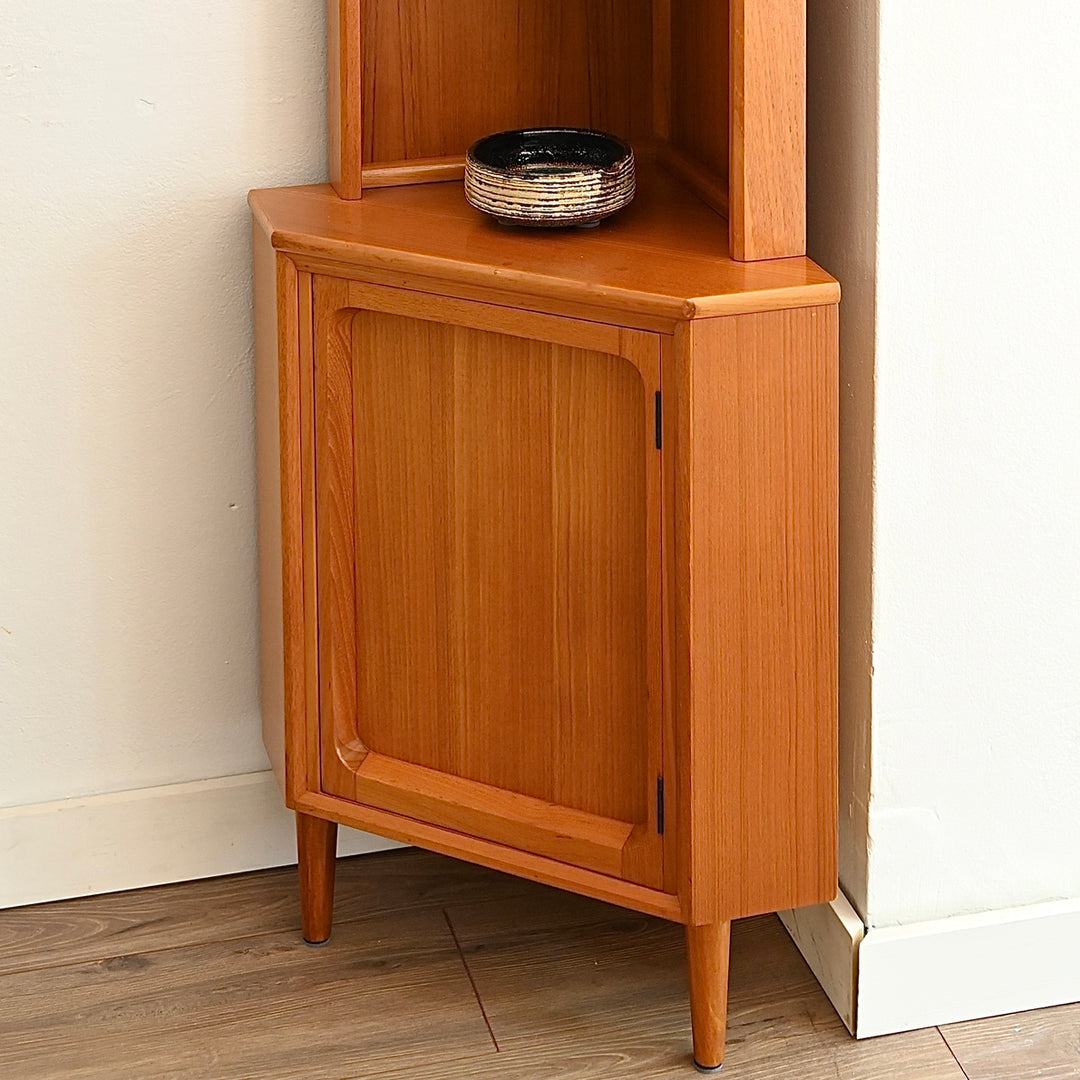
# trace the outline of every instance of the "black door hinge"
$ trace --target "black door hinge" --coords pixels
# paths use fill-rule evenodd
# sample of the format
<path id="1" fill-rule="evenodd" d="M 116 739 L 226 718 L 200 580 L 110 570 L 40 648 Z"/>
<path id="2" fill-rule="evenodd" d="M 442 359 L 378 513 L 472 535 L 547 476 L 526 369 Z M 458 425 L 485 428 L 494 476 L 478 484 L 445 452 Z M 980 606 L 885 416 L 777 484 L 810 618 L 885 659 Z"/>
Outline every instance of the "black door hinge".
<path id="1" fill-rule="evenodd" d="M 656 791 L 657 805 L 657 830 L 658 834 L 663 835 L 665 830 L 665 813 L 664 790 L 664 778 L 660 775 L 657 779 Z"/>
<path id="2" fill-rule="evenodd" d="M 658 450 L 662 448 L 662 402 L 661 391 L 657 390 L 654 395 L 654 416 L 655 438 L 655 446 Z"/>

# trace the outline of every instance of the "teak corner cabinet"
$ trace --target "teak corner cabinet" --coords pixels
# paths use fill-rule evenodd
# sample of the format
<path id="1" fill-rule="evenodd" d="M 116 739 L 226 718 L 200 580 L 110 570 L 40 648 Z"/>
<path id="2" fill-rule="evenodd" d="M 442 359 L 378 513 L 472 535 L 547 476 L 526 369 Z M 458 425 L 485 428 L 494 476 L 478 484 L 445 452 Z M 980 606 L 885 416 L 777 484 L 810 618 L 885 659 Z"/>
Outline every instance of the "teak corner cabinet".
<path id="1" fill-rule="evenodd" d="M 804 256 L 804 10 L 793 0 L 329 0 L 331 184 L 254 191 L 257 429 L 259 464 L 262 700 L 266 747 L 297 819 L 304 937 L 317 942 L 330 934 L 336 828 L 340 822 L 686 924 L 694 1059 L 712 1069 L 723 1057 L 730 919 L 830 899 L 836 894 L 837 282 Z M 498 128 L 557 123 L 596 126 L 630 138 L 639 156 L 639 194 L 627 210 L 593 230 L 507 229 L 467 205 L 459 179 L 468 142 Z"/>

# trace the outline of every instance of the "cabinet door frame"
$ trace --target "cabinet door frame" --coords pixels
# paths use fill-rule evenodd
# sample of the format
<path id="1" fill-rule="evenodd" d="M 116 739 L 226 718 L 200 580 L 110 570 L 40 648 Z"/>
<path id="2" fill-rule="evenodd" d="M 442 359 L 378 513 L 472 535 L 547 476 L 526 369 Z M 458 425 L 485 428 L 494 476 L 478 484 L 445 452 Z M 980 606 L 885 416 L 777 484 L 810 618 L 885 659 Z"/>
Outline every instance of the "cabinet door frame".
<path id="1" fill-rule="evenodd" d="M 352 417 L 347 408 L 326 406 L 327 414 L 316 419 L 310 452 L 311 478 L 319 477 L 314 523 L 329 522 L 313 536 L 311 566 L 317 573 L 319 735 L 312 749 L 319 759 L 319 792 L 652 888 L 662 887 L 664 879 L 664 837 L 659 832 L 657 799 L 646 797 L 648 821 L 636 823 L 614 820 L 410 763 L 349 744 L 347 728 L 357 715 L 356 660 L 355 591 L 351 567 L 355 560 L 352 494 L 342 447 L 353 445 Z M 651 443 L 656 419 L 654 395 L 660 391 L 661 337 L 652 333 L 321 275 L 312 277 L 313 401 L 352 402 L 352 321 L 358 311 L 368 310 L 615 355 L 631 362 L 643 381 L 644 432 Z M 662 777 L 664 749 L 661 460 L 658 446 L 646 458 L 646 679 L 648 690 L 648 777 Z"/>

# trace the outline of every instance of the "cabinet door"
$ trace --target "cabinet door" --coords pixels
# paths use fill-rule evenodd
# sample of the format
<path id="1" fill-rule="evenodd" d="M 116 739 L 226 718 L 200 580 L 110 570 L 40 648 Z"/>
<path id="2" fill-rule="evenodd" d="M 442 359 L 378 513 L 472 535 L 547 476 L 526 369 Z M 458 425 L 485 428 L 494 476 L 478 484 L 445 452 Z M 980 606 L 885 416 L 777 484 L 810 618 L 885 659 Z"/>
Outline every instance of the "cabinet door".
<path id="1" fill-rule="evenodd" d="M 660 353 L 657 335 L 317 276 L 314 280 L 314 409 L 321 785 L 328 793 L 634 882 L 660 887 L 663 867 L 657 797 L 662 754 L 660 551 L 660 461 L 654 424 Z"/>

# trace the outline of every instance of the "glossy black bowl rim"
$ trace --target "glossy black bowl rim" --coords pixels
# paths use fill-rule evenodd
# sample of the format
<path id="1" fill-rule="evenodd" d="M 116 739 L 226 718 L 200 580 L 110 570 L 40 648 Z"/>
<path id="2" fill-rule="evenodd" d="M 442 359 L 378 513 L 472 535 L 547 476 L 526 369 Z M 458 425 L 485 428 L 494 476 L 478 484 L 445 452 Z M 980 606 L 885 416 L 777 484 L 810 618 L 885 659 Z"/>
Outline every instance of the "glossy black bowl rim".
<path id="1" fill-rule="evenodd" d="M 488 134 L 475 141 L 468 149 L 466 156 L 467 161 L 487 169 L 499 171 L 505 170 L 507 166 L 493 164 L 480 156 L 486 144 L 501 140 L 535 138 L 547 135 L 569 135 L 608 143 L 619 151 L 618 156 L 604 165 L 581 163 L 582 170 L 610 171 L 622 167 L 633 155 L 632 148 L 626 141 L 615 135 L 601 130 L 569 126 L 549 126 L 537 128 L 511 129 Z"/>

